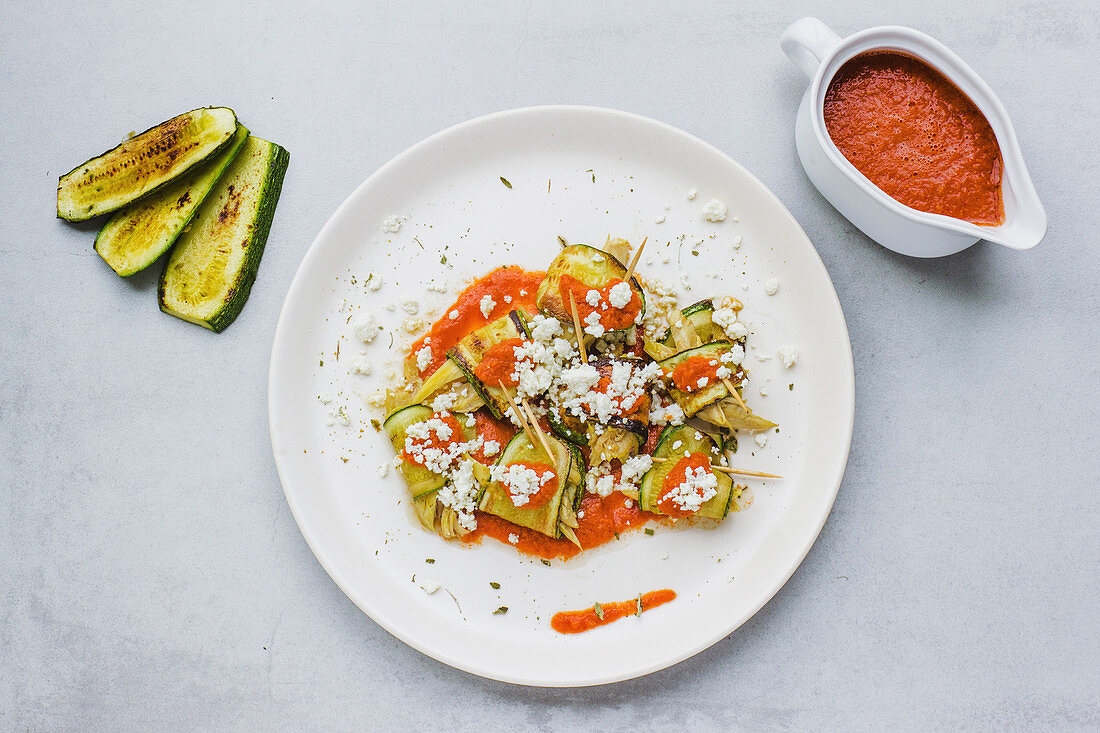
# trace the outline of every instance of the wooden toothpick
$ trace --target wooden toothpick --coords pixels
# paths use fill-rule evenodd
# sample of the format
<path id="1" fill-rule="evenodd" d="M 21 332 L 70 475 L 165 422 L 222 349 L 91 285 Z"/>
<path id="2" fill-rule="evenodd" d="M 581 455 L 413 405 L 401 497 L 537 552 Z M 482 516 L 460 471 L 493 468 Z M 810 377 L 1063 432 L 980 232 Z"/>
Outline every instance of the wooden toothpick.
<path id="1" fill-rule="evenodd" d="M 722 382 L 727 388 L 733 398 L 742 409 L 746 412 L 750 412 L 743 400 L 732 383 L 728 378 L 722 378 Z"/>
<path id="2" fill-rule="evenodd" d="M 555 457 L 551 451 L 548 441 L 544 432 L 538 422 L 533 410 L 525 400 L 521 400 L 522 406 L 527 413 L 528 419 L 548 457 L 553 461 Z"/>
<path id="3" fill-rule="evenodd" d="M 648 238 L 646 237 L 640 245 L 629 265 L 624 280 L 629 283 L 632 277 Z"/>
<path id="4" fill-rule="evenodd" d="M 711 464 L 710 468 L 715 471 L 731 474 L 767 478 L 782 478 L 782 476 L 777 474 L 726 467 L 715 464 Z M 651 460 L 655 462 L 666 462 L 668 459 L 663 458 L 651 457 Z"/>
<path id="5" fill-rule="evenodd" d="M 509 391 L 502 381 L 497 381 L 516 417 L 518 423 L 525 433 L 532 446 L 536 445 L 536 440 L 534 435 L 525 418 L 524 414 Z"/>
<path id="6" fill-rule="evenodd" d="M 581 322 L 575 298 L 572 291 L 570 289 L 569 294 L 572 316 L 581 356 L 583 363 L 588 364 L 588 359 L 586 349 L 584 343 L 584 332 L 581 326 Z"/>

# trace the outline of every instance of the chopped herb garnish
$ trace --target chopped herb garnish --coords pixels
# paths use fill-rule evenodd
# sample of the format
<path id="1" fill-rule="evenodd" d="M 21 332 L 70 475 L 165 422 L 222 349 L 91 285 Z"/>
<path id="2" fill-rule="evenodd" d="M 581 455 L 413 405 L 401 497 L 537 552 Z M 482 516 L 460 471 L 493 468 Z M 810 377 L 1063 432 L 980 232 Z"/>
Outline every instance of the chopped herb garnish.
<path id="1" fill-rule="evenodd" d="M 425 561 L 428 564 L 433 564 L 437 561 L 433 558 L 426 558 Z"/>
<path id="2" fill-rule="evenodd" d="M 616 540 L 620 539 L 620 536 L 618 532 L 614 532 L 614 535 Z"/>
<path id="3" fill-rule="evenodd" d="M 691 251 L 691 255 L 696 257 L 699 256 L 699 250 L 695 249 L 694 249 L 692 250 Z"/>
<path id="4" fill-rule="evenodd" d="M 372 418 L 370 422 L 372 427 L 377 431 L 381 430 L 382 426 L 379 420 Z"/>
<path id="5" fill-rule="evenodd" d="M 448 261 L 446 256 L 445 254 L 441 256 L 440 264 L 446 265 Z"/>
<path id="6" fill-rule="evenodd" d="M 593 609 L 598 619 L 603 620 L 605 616 L 603 609 L 600 603 L 596 602 L 594 605 Z"/>
<path id="7" fill-rule="evenodd" d="M 560 246 L 564 247 L 568 246 L 568 243 L 566 239 L 560 235 L 559 234 L 557 238 L 560 245 Z"/>
<path id="8" fill-rule="evenodd" d="M 501 584 L 498 582 L 494 581 L 490 581 L 489 584 L 494 590 L 498 590 L 501 588 Z"/>
<path id="9" fill-rule="evenodd" d="M 508 189 L 512 189 L 512 185 L 507 179 L 502 176 L 501 175 L 500 180 Z"/>
<path id="10" fill-rule="evenodd" d="M 644 531 L 645 534 L 650 536 L 654 535 L 654 530 L 651 528 L 645 528 Z"/>
<path id="11" fill-rule="evenodd" d="M 788 386 L 789 391 L 793 391 L 794 385 L 793 383 L 790 383 Z"/>
<path id="12" fill-rule="evenodd" d="M 544 559 L 540 559 L 540 562 L 546 566 L 551 566 L 551 564 L 548 560 Z"/>
<path id="13" fill-rule="evenodd" d="M 637 610 L 636 611 L 636 616 L 640 616 L 643 610 L 642 600 L 642 596 L 640 593 L 637 598 L 636 605 Z"/>
<path id="14" fill-rule="evenodd" d="M 319 361 L 319 366 L 323 367 L 324 365 L 323 359 Z"/>
<path id="15" fill-rule="evenodd" d="M 506 614 L 509 610 L 507 606 L 501 606 L 493 612 L 492 611 L 493 615 Z"/>

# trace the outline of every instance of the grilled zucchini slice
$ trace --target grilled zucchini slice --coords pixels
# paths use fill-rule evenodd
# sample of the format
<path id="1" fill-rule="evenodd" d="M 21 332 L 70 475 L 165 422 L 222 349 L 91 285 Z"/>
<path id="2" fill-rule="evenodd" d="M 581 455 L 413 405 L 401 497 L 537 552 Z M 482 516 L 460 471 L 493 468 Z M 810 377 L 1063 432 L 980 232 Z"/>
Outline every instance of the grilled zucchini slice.
<path id="1" fill-rule="evenodd" d="M 383 424 L 383 428 L 387 434 L 395 451 L 400 456 L 405 446 L 408 427 L 431 418 L 434 413 L 428 405 L 416 404 L 399 409 L 387 417 Z M 411 499 L 417 499 L 440 489 L 445 483 L 445 477 L 417 463 L 402 460 L 398 467 L 406 481 Z M 457 421 L 463 433 L 462 441 L 470 441 L 474 434 L 474 428 L 466 425 L 462 417 L 456 415 Z"/>
<path id="2" fill-rule="evenodd" d="M 173 180 L 163 187 L 116 212 L 101 229 L 95 241 L 94 249 L 117 274 L 125 278 L 149 266 L 168 250 L 193 217 L 203 201 L 240 150 L 250 132 L 242 125 L 237 125 L 237 131 L 230 142 L 208 161 Z"/>
<path id="3" fill-rule="evenodd" d="M 676 366 L 692 357 L 708 357 L 717 359 L 731 348 L 731 343 L 723 341 L 706 344 L 683 351 L 658 362 L 667 379 L 668 393 L 680 407 L 687 417 L 691 417 L 705 407 L 731 395 L 722 381 L 717 381 L 695 392 L 685 392 L 675 387 L 671 380 L 671 375 Z"/>
<path id="4" fill-rule="evenodd" d="M 568 274 L 592 288 L 601 288 L 613 279 L 624 279 L 627 269 L 625 265 L 609 253 L 586 244 L 571 244 L 562 249 L 548 267 L 546 275 L 536 293 L 536 304 L 540 311 L 568 324 L 573 322 L 569 303 L 563 301 L 560 291 L 561 276 Z M 631 277 L 630 288 L 641 297 L 641 314 L 645 312 L 645 294 L 635 278 Z"/>
<path id="5" fill-rule="evenodd" d="M 566 518 L 576 515 L 568 509 L 574 509 L 584 471 L 583 464 L 576 459 L 574 450 L 549 434 L 547 438 L 553 455 L 553 469 L 558 479 L 558 490 L 550 500 L 536 508 L 517 507 L 513 503 L 506 486 L 496 481 L 491 481 L 482 496 L 479 507 L 483 511 L 499 517 L 505 520 L 555 538 L 569 536 L 571 527 L 568 523 L 564 525 L 568 529 L 563 533 L 561 520 L 563 502 L 567 502 Z M 506 444 L 497 462 L 497 466 L 505 466 L 520 462 L 547 464 L 548 458 L 542 446 L 533 446 L 522 431 Z"/>
<path id="6" fill-rule="evenodd" d="M 179 239 L 166 265 L 160 281 L 159 296 L 162 311 L 218 332 L 224 330 L 239 314 L 247 299 L 256 276 L 289 160 L 289 153 L 279 145 L 250 136 L 217 185 L 204 202 L 188 230 Z"/>
<path id="7" fill-rule="evenodd" d="M 483 399 L 493 416 L 499 419 L 506 419 L 505 414 L 509 408 L 508 400 L 498 385 L 489 385 L 484 383 L 475 375 L 475 371 L 488 350 L 499 343 L 513 339 L 526 339 L 530 337 L 522 310 L 513 310 L 506 315 L 469 334 L 447 352 L 448 357 L 462 372 L 468 381 Z"/>
<path id="8" fill-rule="evenodd" d="M 116 210 L 153 191 L 205 161 L 230 142 L 237 130 L 237 119 L 233 110 L 221 106 L 193 110 L 168 120 L 125 141 L 115 148 L 85 162 L 59 178 L 57 193 L 57 217 L 73 221 L 81 221 Z"/>
<path id="9" fill-rule="evenodd" d="M 664 482 L 680 460 L 690 453 L 703 453 L 709 456 L 712 463 L 720 459 L 721 454 L 716 444 L 710 437 L 690 426 L 668 426 L 662 433 L 652 455 L 656 459 L 665 459 L 653 462 L 653 467 L 644 475 L 639 487 L 639 505 L 642 510 L 662 514 L 658 504 L 662 495 Z M 717 494 L 703 504 L 695 515 L 720 520 L 730 512 L 734 491 L 732 479 L 725 473 L 713 472 L 717 480 Z"/>

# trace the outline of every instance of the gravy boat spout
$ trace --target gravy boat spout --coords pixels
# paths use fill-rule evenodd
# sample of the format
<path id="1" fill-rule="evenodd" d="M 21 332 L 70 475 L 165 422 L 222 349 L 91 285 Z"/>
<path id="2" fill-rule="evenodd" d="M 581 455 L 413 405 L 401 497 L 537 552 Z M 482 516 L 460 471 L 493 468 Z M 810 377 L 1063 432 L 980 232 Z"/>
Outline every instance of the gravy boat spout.
<path id="1" fill-rule="evenodd" d="M 862 231 L 883 246 L 903 254 L 920 257 L 937 257 L 956 253 L 982 239 L 1017 250 L 1027 250 L 1043 240 L 1048 219 L 1030 178 L 1009 116 L 995 93 L 966 63 L 944 45 L 924 33 L 902 26 L 885 26 L 867 29 L 842 39 L 817 18 L 801 18 L 786 29 L 780 40 L 781 49 L 811 80 L 801 102 L 796 121 L 796 145 L 801 162 L 809 178 L 831 204 Z M 835 74 L 851 58 L 870 51 L 895 51 L 913 56 L 932 67 L 969 97 L 991 126 L 1003 160 L 1002 187 L 1004 222 L 996 226 L 981 226 L 958 218 L 928 213 L 905 206 L 881 190 L 848 161 L 833 142 L 826 129 L 823 110 L 826 91 Z"/>

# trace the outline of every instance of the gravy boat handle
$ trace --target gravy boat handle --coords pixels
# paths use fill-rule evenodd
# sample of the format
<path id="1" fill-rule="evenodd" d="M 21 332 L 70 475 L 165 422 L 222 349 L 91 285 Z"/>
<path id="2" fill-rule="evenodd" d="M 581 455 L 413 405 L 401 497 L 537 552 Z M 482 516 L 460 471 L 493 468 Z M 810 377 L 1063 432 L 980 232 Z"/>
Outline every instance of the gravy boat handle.
<path id="1" fill-rule="evenodd" d="M 780 47 L 788 58 L 808 77 L 812 79 L 823 61 L 842 39 L 819 19 L 814 17 L 805 17 L 796 21 L 786 28 L 780 39 Z"/>

